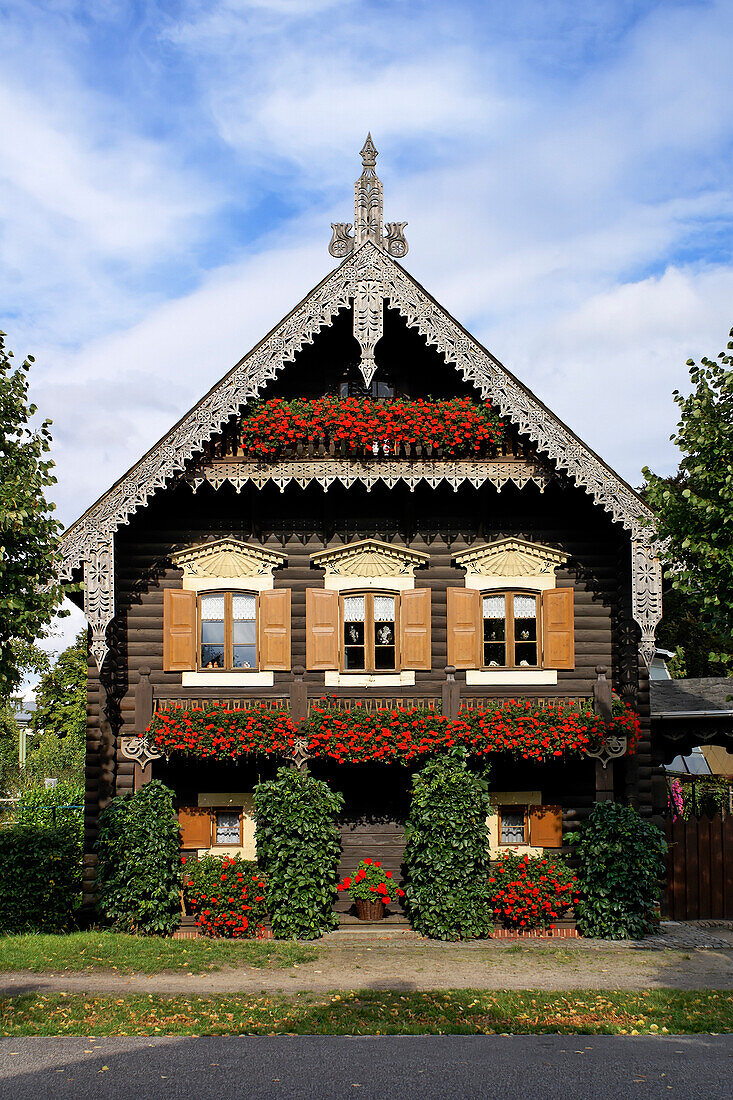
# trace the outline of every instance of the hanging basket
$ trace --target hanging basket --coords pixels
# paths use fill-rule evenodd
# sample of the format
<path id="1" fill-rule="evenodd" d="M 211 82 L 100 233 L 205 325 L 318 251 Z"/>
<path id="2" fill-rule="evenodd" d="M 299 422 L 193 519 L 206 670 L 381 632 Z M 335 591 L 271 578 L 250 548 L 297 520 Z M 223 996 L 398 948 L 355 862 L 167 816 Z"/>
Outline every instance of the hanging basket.
<path id="1" fill-rule="evenodd" d="M 355 903 L 356 913 L 359 920 L 368 921 L 377 921 L 383 919 L 385 915 L 385 908 L 384 904 L 381 900 L 371 901 L 373 900 L 355 899 Z"/>

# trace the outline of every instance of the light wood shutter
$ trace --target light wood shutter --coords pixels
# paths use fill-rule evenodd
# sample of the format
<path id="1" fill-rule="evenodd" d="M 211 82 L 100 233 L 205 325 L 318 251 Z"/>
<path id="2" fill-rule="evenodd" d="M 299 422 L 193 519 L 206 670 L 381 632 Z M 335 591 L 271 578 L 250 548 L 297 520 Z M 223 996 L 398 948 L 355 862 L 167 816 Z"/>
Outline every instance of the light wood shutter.
<path id="1" fill-rule="evenodd" d="M 553 848 L 562 848 L 562 807 L 555 805 L 546 805 L 538 806 L 529 806 L 529 833 L 530 845 L 534 847 Z"/>
<path id="2" fill-rule="evenodd" d="M 261 592 L 259 596 L 259 669 L 267 671 L 288 671 L 291 666 L 291 591 L 287 587 Z"/>
<path id="3" fill-rule="evenodd" d="M 212 814 L 209 808 L 197 807 L 181 807 L 178 812 L 179 827 L 182 835 L 181 844 L 182 848 L 207 848 L 211 846 L 212 834 Z"/>
<path id="4" fill-rule="evenodd" d="M 339 666 L 339 605 L 338 592 L 334 590 L 311 588 L 306 588 L 306 667 L 311 670 L 336 670 Z"/>
<path id="5" fill-rule="evenodd" d="M 480 608 L 480 593 L 476 590 L 464 588 L 451 587 L 447 589 L 447 656 L 448 664 L 463 669 L 479 667 L 481 663 L 480 654 L 482 631 Z"/>
<path id="6" fill-rule="evenodd" d="M 427 588 L 402 591 L 400 599 L 400 667 L 405 670 L 431 670 L 431 590 Z"/>
<path id="7" fill-rule="evenodd" d="M 164 589 L 164 632 L 163 663 L 164 671 L 192 671 L 196 669 L 197 645 L 197 605 L 195 592 L 176 589 Z"/>
<path id="8" fill-rule="evenodd" d="M 562 588 L 543 592 L 542 602 L 543 667 L 551 669 L 575 669 L 574 624 L 574 593 L 572 588 Z"/>

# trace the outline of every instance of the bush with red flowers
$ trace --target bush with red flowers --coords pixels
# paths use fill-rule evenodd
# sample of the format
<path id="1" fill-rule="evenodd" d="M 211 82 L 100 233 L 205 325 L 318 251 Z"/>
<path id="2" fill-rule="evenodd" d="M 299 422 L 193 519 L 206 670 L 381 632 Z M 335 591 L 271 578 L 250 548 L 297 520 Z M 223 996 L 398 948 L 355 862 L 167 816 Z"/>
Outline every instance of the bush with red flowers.
<path id="1" fill-rule="evenodd" d="M 240 446 L 245 454 L 264 459 L 275 458 L 301 444 L 333 444 L 340 453 L 362 455 L 374 453 L 375 443 L 381 455 L 394 455 L 402 449 L 417 446 L 448 456 L 468 455 L 475 456 L 490 453 L 504 436 L 504 425 L 489 403 L 463 398 L 439 401 L 413 400 L 394 400 L 379 402 L 367 399 L 323 397 L 313 400 L 284 400 L 274 399 L 253 403 L 242 422 Z"/>
<path id="2" fill-rule="evenodd" d="M 188 858 L 183 870 L 184 898 L 202 934 L 206 936 L 229 938 L 261 936 L 266 912 L 264 902 L 265 883 L 256 863 L 238 857 L 207 855 L 198 860 Z"/>
<path id="3" fill-rule="evenodd" d="M 353 877 L 347 876 L 337 887 L 339 891 L 348 893 L 352 900 L 381 901 L 388 905 L 394 898 L 404 897 L 404 891 L 398 887 L 391 871 L 383 869 L 381 862 L 367 858 L 360 862 Z"/>
<path id="4" fill-rule="evenodd" d="M 514 853 L 506 853 L 498 861 L 489 880 L 491 903 L 494 915 L 506 928 L 522 931 L 553 928 L 556 920 L 563 916 L 578 899 L 578 881 L 566 863 L 559 857 L 535 856 L 518 856 Z"/>
<path id="5" fill-rule="evenodd" d="M 217 705 L 196 708 L 174 707 L 156 712 L 146 732 L 146 737 L 165 754 L 174 753 L 206 759 L 227 761 L 250 754 L 283 755 L 291 751 L 296 733 L 287 710 L 258 706 L 246 709 L 230 709 Z"/>

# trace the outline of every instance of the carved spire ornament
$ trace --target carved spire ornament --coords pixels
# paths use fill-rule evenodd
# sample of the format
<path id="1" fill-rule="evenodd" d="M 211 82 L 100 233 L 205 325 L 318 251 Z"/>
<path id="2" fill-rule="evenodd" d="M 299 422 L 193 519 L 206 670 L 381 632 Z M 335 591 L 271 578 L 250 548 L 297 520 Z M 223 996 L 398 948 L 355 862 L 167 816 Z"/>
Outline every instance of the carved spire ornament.
<path id="1" fill-rule="evenodd" d="M 330 255 L 343 260 L 368 241 L 395 258 L 402 258 L 408 253 L 408 245 L 404 235 L 405 222 L 391 222 L 386 224 L 386 235 L 383 226 L 383 185 L 376 173 L 376 159 L 378 154 L 369 132 L 361 152 L 363 166 L 361 175 L 355 182 L 354 223 L 332 223 L 332 237 L 329 246 Z M 360 369 L 367 387 L 371 384 L 376 368 L 374 349 L 383 332 L 384 295 L 378 282 L 366 281 L 358 285 L 354 303 L 354 334 L 361 348 Z"/>

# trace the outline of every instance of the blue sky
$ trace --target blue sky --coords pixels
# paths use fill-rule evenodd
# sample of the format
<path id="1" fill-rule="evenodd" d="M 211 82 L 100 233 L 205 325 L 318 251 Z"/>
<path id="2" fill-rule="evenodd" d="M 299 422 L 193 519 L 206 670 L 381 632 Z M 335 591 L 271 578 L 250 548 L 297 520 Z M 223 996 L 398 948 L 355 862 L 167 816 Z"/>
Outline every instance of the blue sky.
<path id="1" fill-rule="evenodd" d="M 635 485 L 645 462 L 662 472 L 674 469 L 672 388 L 686 385 L 685 359 L 719 352 L 733 319 L 733 65 L 733 2 L 502 2 L 397 0 L 224 0 L 136 3 L 119 0 L 4 0 L 0 10 L 3 62 L 0 68 L 0 283 L 4 327 L 16 354 L 35 353 L 34 398 L 54 422 L 60 515 L 70 523 L 329 270 L 330 221 L 349 219 L 363 136 L 369 128 L 379 150 L 387 219 L 408 220 L 408 269 L 575 430 Z"/>

